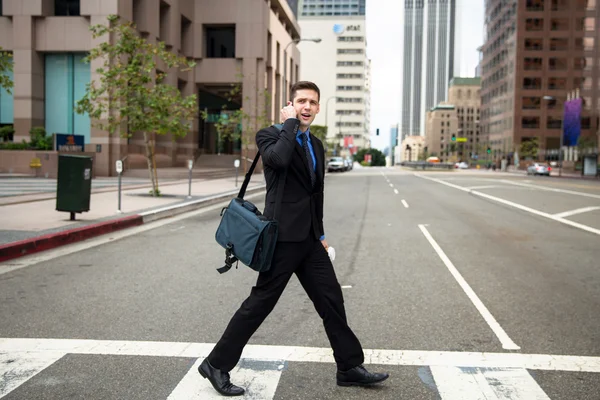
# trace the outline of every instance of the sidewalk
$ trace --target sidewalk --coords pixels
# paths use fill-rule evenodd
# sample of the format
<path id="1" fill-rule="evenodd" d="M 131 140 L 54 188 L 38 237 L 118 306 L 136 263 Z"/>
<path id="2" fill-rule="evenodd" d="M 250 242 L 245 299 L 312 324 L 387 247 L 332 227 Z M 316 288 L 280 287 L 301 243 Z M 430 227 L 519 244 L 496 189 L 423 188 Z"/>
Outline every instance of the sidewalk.
<path id="1" fill-rule="evenodd" d="M 116 187 L 91 193 L 90 212 L 76 214 L 76 221 L 70 221 L 70 213 L 56 211 L 55 193 L 42 193 L 35 195 L 11 196 L 2 200 L 10 199 L 10 204 L 0 202 L 0 262 L 82 240 L 92 237 L 186 212 L 235 197 L 243 181 L 243 176 L 238 179 L 237 189 L 235 183 L 235 178 L 227 178 L 192 181 L 191 198 L 187 198 L 189 189 L 188 181 L 173 181 L 159 186 L 162 193 L 161 197 L 152 197 L 148 194 L 152 187 L 149 183 L 143 187 L 123 188 L 121 195 L 121 213 L 118 212 L 118 193 Z M 263 191 L 265 186 L 263 174 L 255 174 L 247 189 L 247 194 Z"/>

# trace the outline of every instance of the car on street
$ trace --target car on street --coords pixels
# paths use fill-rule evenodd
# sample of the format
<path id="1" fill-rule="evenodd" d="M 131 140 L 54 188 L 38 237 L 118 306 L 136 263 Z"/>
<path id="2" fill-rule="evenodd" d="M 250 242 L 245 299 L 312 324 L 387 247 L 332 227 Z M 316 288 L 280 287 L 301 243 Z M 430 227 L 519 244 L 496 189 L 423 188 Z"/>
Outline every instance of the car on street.
<path id="1" fill-rule="evenodd" d="M 343 157 L 332 157 L 328 159 L 327 167 L 327 171 L 330 172 L 338 171 L 341 172 L 345 171 L 347 167 L 346 163 Z"/>
<path id="2" fill-rule="evenodd" d="M 464 162 L 459 162 L 461 163 L 455 163 L 454 167 L 460 169 L 468 169 L 469 167 L 468 163 Z"/>
<path id="3" fill-rule="evenodd" d="M 527 168 L 527 175 L 543 175 L 550 176 L 550 172 L 552 169 L 550 166 L 544 163 L 532 163 L 534 164 L 530 164 Z"/>

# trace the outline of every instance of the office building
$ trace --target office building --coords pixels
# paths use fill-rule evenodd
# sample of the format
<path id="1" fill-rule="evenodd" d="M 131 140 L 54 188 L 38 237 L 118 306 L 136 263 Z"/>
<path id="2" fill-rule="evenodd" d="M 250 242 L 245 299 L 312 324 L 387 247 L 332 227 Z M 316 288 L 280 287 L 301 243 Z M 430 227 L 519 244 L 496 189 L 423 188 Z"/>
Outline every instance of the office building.
<path id="1" fill-rule="evenodd" d="M 560 147 L 564 108 L 563 104 L 570 93 L 579 90 L 583 105 L 581 115 L 581 136 L 592 138 L 597 136 L 600 84 L 599 54 L 600 32 L 600 4 L 593 0 L 532 0 L 522 1 L 488 0 L 486 4 L 486 39 L 483 49 L 482 72 L 482 101 L 481 120 L 482 134 L 488 137 L 494 160 L 505 158 L 511 163 L 522 142 L 537 138 L 540 150 L 539 157 L 543 159 L 557 154 Z"/>
<path id="2" fill-rule="evenodd" d="M 456 0 L 405 0 L 404 43 L 401 114 L 400 130 L 403 137 L 424 135 L 425 125 L 425 112 L 446 99 L 448 84 L 454 74 L 455 18 Z"/>
<path id="3" fill-rule="evenodd" d="M 301 79 L 317 82 L 321 91 L 321 111 L 313 124 L 328 126 L 327 143 L 330 152 L 348 154 L 369 146 L 370 124 L 370 62 L 366 55 L 365 0 L 334 0 L 328 1 L 316 0 L 305 0 L 300 2 L 301 16 L 299 20 L 303 38 L 308 40 L 298 45 L 302 53 L 301 70 Z M 312 38 L 318 38 L 322 41 L 317 44 L 307 41 Z"/>
<path id="4" fill-rule="evenodd" d="M 278 118 L 282 102 L 283 76 L 294 82 L 299 74 L 300 54 L 293 41 L 300 36 L 300 29 L 288 2 L 282 0 L 2 0 L 0 19 L 0 46 L 14 55 L 14 94 L 2 93 L 0 99 L 0 123 L 15 125 L 15 141 L 29 139 L 29 130 L 36 126 L 45 127 L 48 134 L 57 133 L 77 134 L 85 136 L 85 151 L 94 154 L 96 175 L 114 175 L 115 160 L 126 158 L 126 168 L 145 168 L 146 162 L 141 135 L 135 134 L 130 140 L 111 135 L 92 126 L 88 117 L 74 113 L 73 106 L 84 94 L 86 83 L 99 78 L 95 70 L 101 66 L 100 60 L 87 64 L 81 62 L 87 53 L 100 43 L 91 36 L 90 26 L 106 22 L 107 15 L 116 14 L 126 20 L 133 20 L 141 34 L 150 42 L 164 41 L 168 48 L 195 61 L 196 65 L 191 71 L 169 75 L 166 82 L 178 86 L 184 95 L 198 94 L 198 115 L 187 137 L 173 141 L 170 136 L 156 136 L 157 166 L 184 166 L 191 157 L 200 163 L 216 159 L 227 160 L 227 166 L 233 165 L 233 157 L 240 158 L 241 144 L 245 139 L 249 144 L 249 152 L 242 155 L 246 158 L 255 154 L 254 131 L 246 130 L 244 140 L 233 143 L 218 140 L 214 122 L 226 103 L 229 110 L 242 108 L 252 115 L 266 114 L 269 119 Z M 242 83 L 242 94 L 230 103 L 226 97 L 236 81 Z M 284 48 L 291 43 L 287 50 L 287 73 L 283 72 Z M 208 111 L 209 119 L 201 120 L 200 111 Z M 210 157 L 217 153 L 234 155 L 230 157 Z"/>

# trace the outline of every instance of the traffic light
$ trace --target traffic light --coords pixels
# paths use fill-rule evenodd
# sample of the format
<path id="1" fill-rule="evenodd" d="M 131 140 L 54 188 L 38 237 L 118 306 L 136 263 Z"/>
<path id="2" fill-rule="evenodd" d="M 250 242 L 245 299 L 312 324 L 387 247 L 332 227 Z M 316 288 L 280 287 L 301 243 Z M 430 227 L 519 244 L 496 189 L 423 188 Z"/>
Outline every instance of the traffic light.
<path id="1" fill-rule="evenodd" d="M 451 142 L 452 140 L 453 142 L 457 140 L 456 139 L 455 134 L 452 134 Z"/>
<path id="2" fill-rule="evenodd" d="M 376 131 L 376 136 L 379 136 L 379 128 L 377 128 Z"/>
<path id="3" fill-rule="evenodd" d="M 490 154 L 491 153 L 491 149 L 489 146 L 487 149 L 487 153 Z"/>

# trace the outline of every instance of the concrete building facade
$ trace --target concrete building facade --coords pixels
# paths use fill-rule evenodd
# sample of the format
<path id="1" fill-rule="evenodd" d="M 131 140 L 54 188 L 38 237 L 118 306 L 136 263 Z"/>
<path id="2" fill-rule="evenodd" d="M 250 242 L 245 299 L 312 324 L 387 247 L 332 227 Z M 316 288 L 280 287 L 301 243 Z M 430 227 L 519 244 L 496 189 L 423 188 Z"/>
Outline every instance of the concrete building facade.
<path id="1" fill-rule="evenodd" d="M 488 137 L 494 159 L 507 158 L 510 162 L 522 141 L 537 138 L 543 154 L 558 153 L 562 128 L 564 105 L 567 95 L 578 89 L 583 100 L 583 108 L 581 116 L 581 136 L 595 138 L 598 134 L 598 126 L 600 83 L 600 5 L 596 0 L 532 0 L 522 1 L 488 0 L 486 4 L 486 40 L 483 46 L 482 75 L 482 105 L 481 116 L 482 134 Z"/>
<path id="2" fill-rule="evenodd" d="M 127 157 L 126 166 L 132 168 L 145 166 L 141 137 L 135 135 L 129 141 L 94 128 L 87 117 L 75 114 L 72 106 L 84 93 L 86 84 L 99 78 L 96 69 L 102 66 L 98 60 L 86 65 L 81 61 L 90 50 L 100 43 L 91 36 L 90 25 L 105 24 L 109 15 L 115 14 L 126 20 L 134 21 L 142 35 L 150 42 L 164 41 L 168 49 L 196 61 L 196 66 L 190 72 L 168 75 L 167 82 L 177 86 L 184 95 L 198 94 L 198 115 L 189 134 L 185 138 L 174 141 L 168 136 L 156 138 L 157 162 L 159 166 L 183 166 L 187 159 L 212 159 L 198 156 L 219 153 L 240 154 L 240 143 L 224 143 L 220 149 L 212 119 L 201 120 L 200 111 L 217 116 L 225 103 L 231 109 L 243 107 L 251 116 L 264 114 L 271 119 L 278 119 L 284 75 L 290 83 L 299 77 L 300 54 L 293 41 L 300 37 L 300 28 L 286 0 L 1 0 L 0 25 L 0 47 L 13 53 L 14 90 L 12 95 L 0 94 L 0 124 L 14 124 L 16 141 L 29 138 L 29 130 L 36 126 L 45 127 L 48 134 L 57 133 L 81 134 L 85 136 L 85 151 L 95 153 L 95 175 L 114 175 L 113 167 L 116 160 Z M 242 84 L 242 94 L 235 102 L 228 102 L 227 94 L 237 81 Z M 244 157 L 251 157 L 255 154 L 254 131 L 245 130 L 244 134 L 250 143 L 250 151 Z M 287 73 L 283 71 L 284 47 L 291 43 L 287 53 Z"/>
<path id="3" fill-rule="evenodd" d="M 366 55 L 366 24 L 363 7 L 356 1 L 356 12 L 363 10 L 362 15 L 348 16 L 331 16 L 325 10 L 323 15 L 310 15 L 306 6 L 312 4 L 307 0 L 301 3 L 302 15 L 299 20 L 303 38 L 321 38 L 321 43 L 302 42 L 298 46 L 302 53 L 301 67 L 302 71 L 302 79 L 313 81 L 321 88 L 321 111 L 313 124 L 328 126 L 327 142 L 330 150 L 346 155 L 359 149 L 370 146 L 370 62 Z M 327 3 L 334 6 L 345 2 L 337 0 Z M 345 14 L 349 15 L 355 11 L 347 11 Z"/>
<path id="4" fill-rule="evenodd" d="M 455 107 L 457 119 L 457 124 L 456 135 L 458 147 L 458 155 L 461 160 L 468 162 L 482 158 L 487 152 L 487 142 L 481 133 L 480 129 L 481 87 L 481 78 L 462 78 L 456 77 L 451 80 L 448 92 L 448 103 Z M 466 139 L 466 142 L 458 142 L 458 138 Z"/>
<path id="5" fill-rule="evenodd" d="M 456 106 L 443 102 L 429 110 L 426 114 L 426 129 L 424 150 L 427 156 L 438 157 L 441 162 L 448 162 L 453 161 L 458 157 L 458 147 L 457 142 L 452 141 L 452 136 L 457 134 L 458 128 L 458 122 Z"/>

